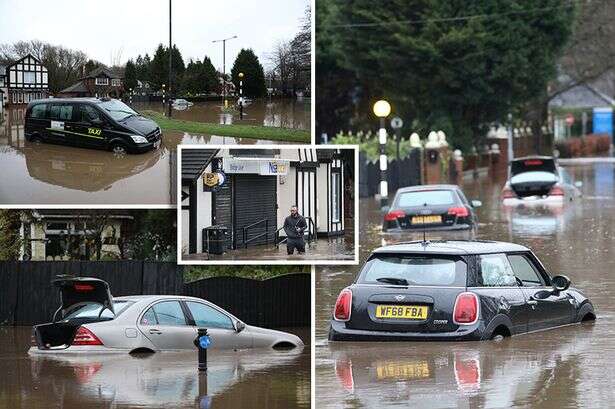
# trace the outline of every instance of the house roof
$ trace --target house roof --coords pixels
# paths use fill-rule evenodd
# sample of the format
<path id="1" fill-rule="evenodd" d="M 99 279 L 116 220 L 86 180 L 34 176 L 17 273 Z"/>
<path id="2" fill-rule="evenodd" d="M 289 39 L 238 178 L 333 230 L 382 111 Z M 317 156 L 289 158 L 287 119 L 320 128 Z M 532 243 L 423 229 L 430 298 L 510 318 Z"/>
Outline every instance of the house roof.
<path id="1" fill-rule="evenodd" d="M 5 68 L 7 68 L 19 63 L 26 59 L 28 57 L 33 59 L 40 64 L 42 62 L 37 58 L 32 55 L 33 54 L 28 53 L 28 54 L 6 66 Z"/>
<path id="2" fill-rule="evenodd" d="M 550 101 L 549 106 L 553 107 L 576 108 L 598 107 L 602 107 L 615 105 L 615 99 L 600 91 L 593 86 L 588 84 L 580 84 L 558 95 Z"/>
<path id="3" fill-rule="evenodd" d="M 80 81 L 60 91 L 59 93 L 64 93 L 83 92 L 88 92 L 88 90 L 85 85 L 83 81 Z"/>
<path id="4" fill-rule="evenodd" d="M 115 72 L 108 68 L 103 66 L 101 66 L 89 72 L 88 74 L 81 78 L 82 79 L 91 78 L 95 78 L 103 76 L 114 79 L 118 78 L 121 79 L 122 77 L 119 73 Z"/>
<path id="5" fill-rule="evenodd" d="M 200 176 L 216 154 L 218 153 L 219 149 L 182 149 L 181 154 L 181 162 L 182 180 L 195 180 Z"/>

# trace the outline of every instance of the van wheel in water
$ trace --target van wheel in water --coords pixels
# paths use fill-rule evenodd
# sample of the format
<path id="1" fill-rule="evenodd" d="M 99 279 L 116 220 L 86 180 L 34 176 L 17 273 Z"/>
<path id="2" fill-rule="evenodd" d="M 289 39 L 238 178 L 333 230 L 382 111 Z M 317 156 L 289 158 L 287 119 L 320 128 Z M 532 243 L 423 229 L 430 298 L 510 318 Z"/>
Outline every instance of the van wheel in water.
<path id="1" fill-rule="evenodd" d="M 41 144 L 43 142 L 41 138 L 38 136 L 34 136 L 31 138 L 31 142 L 35 144 Z"/>
<path id="2" fill-rule="evenodd" d="M 128 152 L 127 151 L 126 147 L 122 144 L 118 143 L 115 143 L 111 145 L 111 150 L 114 154 L 119 155 L 124 155 Z"/>

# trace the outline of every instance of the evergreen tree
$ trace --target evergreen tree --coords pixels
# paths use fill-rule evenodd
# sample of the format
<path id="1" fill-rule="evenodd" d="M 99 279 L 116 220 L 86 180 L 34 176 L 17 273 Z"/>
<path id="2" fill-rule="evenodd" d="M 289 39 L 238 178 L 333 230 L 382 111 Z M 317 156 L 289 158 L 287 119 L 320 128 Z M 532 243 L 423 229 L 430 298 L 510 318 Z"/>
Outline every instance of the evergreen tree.
<path id="1" fill-rule="evenodd" d="M 448 123 L 452 129 L 453 146 L 467 148 L 472 144 L 476 145 L 491 121 L 504 121 L 506 116 L 546 92 L 548 82 L 555 77 L 557 61 L 570 35 L 575 12 L 574 7 L 563 7 L 561 0 L 484 0 L 469 2 L 462 0 L 388 0 L 386 5 L 375 6 L 372 0 L 341 1 L 337 0 L 323 0 L 319 3 L 316 34 L 318 40 L 317 63 L 318 94 L 317 109 L 330 115 L 340 106 L 325 97 L 332 95 L 348 95 L 354 104 L 364 104 L 355 108 L 355 112 L 364 112 L 363 121 L 373 123 L 370 106 L 375 99 L 383 97 L 390 101 L 396 114 L 419 121 L 423 133 L 439 123 Z M 349 73 L 345 78 L 326 75 L 336 71 L 336 65 Z M 346 123 L 339 123 L 337 130 L 345 128 L 351 120 L 356 125 L 358 118 L 349 116 Z"/>
<path id="2" fill-rule="evenodd" d="M 128 60 L 125 67 L 124 74 L 124 87 L 126 91 L 137 88 L 137 73 L 135 64 L 132 60 Z"/>
<path id="3" fill-rule="evenodd" d="M 238 94 L 239 92 L 239 74 L 241 71 L 244 75 L 243 80 L 243 95 L 247 97 L 257 98 L 266 95 L 266 86 L 264 72 L 263 68 L 252 49 L 242 49 L 237 56 L 231 70 L 231 75 L 232 81 L 235 85 Z"/>

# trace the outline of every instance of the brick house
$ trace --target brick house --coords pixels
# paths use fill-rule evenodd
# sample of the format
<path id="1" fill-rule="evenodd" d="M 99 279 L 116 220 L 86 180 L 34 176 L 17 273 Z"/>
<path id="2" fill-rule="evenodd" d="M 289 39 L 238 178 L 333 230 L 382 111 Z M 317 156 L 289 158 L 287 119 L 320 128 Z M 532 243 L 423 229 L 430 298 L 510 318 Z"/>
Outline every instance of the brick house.
<path id="1" fill-rule="evenodd" d="M 57 94 L 58 97 L 110 97 L 119 98 L 124 91 L 123 84 L 123 76 L 119 73 L 113 71 L 105 67 L 100 67 L 93 70 L 83 77 L 76 83 L 71 86 L 64 89 Z"/>

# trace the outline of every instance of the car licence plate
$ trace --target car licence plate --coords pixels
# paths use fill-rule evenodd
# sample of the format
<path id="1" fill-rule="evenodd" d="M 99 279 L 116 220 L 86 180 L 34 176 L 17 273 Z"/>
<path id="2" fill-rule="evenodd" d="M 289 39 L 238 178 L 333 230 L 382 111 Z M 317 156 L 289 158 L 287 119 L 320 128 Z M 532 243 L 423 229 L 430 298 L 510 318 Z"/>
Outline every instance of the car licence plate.
<path id="1" fill-rule="evenodd" d="M 442 216 L 440 215 L 433 215 L 429 216 L 413 216 L 411 220 L 411 224 L 415 225 L 416 224 L 429 224 L 442 223 Z"/>
<path id="2" fill-rule="evenodd" d="M 408 305 L 404 306 L 394 305 L 376 305 L 376 318 L 397 319 L 401 319 L 422 320 L 427 319 L 428 311 L 428 306 L 418 306 Z"/>
<path id="3" fill-rule="evenodd" d="M 390 362 L 378 363 L 376 369 L 377 378 L 380 380 L 385 379 L 407 379 L 426 378 L 430 377 L 430 370 L 428 362 L 422 361 L 424 362 Z"/>

